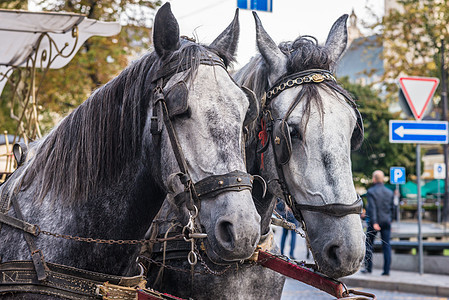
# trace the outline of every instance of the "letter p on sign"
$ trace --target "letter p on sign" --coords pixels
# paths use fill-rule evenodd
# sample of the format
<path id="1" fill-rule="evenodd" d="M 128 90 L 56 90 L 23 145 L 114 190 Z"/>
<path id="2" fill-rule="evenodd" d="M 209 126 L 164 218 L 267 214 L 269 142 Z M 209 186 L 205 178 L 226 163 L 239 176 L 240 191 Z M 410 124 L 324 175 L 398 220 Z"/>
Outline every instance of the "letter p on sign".
<path id="1" fill-rule="evenodd" d="M 390 183 L 393 184 L 405 184 L 406 178 L 406 172 L 404 167 L 391 167 L 390 170 Z"/>

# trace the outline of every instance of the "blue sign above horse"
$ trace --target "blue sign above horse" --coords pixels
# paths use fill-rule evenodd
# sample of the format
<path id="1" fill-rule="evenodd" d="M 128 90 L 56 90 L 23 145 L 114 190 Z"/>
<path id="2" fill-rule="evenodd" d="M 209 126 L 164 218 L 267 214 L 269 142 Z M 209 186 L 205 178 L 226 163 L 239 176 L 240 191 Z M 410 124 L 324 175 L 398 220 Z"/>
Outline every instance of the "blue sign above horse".
<path id="1" fill-rule="evenodd" d="M 272 12 L 272 0 L 237 0 L 237 7 L 241 9 L 248 9 L 262 11 L 268 12 Z"/>
<path id="2" fill-rule="evenodd" d="M 430 144 L 448 144 L 448 121 L 412 121 L 394 120 L 390 120 L 389 125 L 389 138 L 391 143 L 407 143 Z"/>
<path id="3" fill-rule="evenodd" d="M 406 180 L 406 171 L 404 167 L 390 167 L 390 183 L 393 184 L 405 184 Z"/>

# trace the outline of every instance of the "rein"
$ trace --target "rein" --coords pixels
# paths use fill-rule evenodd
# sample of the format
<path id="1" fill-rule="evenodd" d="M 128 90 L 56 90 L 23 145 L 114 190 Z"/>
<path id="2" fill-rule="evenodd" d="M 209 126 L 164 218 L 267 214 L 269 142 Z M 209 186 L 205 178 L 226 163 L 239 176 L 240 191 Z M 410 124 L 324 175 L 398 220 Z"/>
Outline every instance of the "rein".
<path id="1" fill-rule="evenodd" d="M 332 81 L 337 82 L 335 78 L 329 71 L 320 69 L 311 69 L 283 77 L 274 84 L 268 91 L 265 96 L 264 113 L 262 119 L 262 124 L 266 131 L 258 134 L 262 139 L 262 148 L 257 151 L 259 154 L 265 152 L 271 143 L 274 156 L 278 179 L 276 180 L 280 186 L 284 197 L 288 205 L 292 210 L 296 219 L 301 223 L 304 230 L 306 230 L 305 222 L 301 211 L 310 211 L 322 213 L 336 217 L 342 217 L 349 214 L 361 214 L 363 202 L 358 194 L 354 204 L 340 204 L 336 203 L 321 205 L 309 205 L 296 203 L 293 196 L 290 192 L 286 182 L 283 165 L 287 164 L 290 158 L 292 149 L 290 135 L 287 120 L 291 114 L 303 98 L 305 93 L 304 89 L 301 90 L 299 95 L 290 105 L 285 116 L 281 119 L 274 120 L 272 116 L 271 107 L 271 102 L 284 90 L 307 83 L 314 83 L 318 84 L 327 81 Z M 349 104 L 356 110 L 355 102 L 337 90 L 336 91 L 343 95 Z"/>

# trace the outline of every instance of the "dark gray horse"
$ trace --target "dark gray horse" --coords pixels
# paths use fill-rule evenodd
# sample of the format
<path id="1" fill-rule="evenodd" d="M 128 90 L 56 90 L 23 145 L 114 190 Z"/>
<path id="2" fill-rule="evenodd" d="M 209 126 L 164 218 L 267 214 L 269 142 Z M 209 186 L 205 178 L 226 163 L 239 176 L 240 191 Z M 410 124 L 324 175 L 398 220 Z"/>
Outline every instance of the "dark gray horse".
<path id="1" fill-rule="evenodd" d="M 164 122 L 157 122 L 162 116 L 160 111 L 154 113 L 157 97 L 154 93 L 164 91 L 170 120 L 189 176 L 190 182 L 196 183 L 209 176 L 226 174 L 235 171 L 246 176 L 243 148 L 243 124 L 250 105 L 246 93 L 231 79 L 224 66 L 232 61 L 238 38 L 238 19 L 234 21 L 210 46 L 203 46 L 179 37 L 178 25 L 167 2 L 157 13 L 153 30 L 155 51 L 145 55 L 104 86 L 98 89 L 82 104 L 45 137 L 29 145 L 27 161 L 0 188 L 1 197 L 7 200 L 15 197 L 25 220 L 30 223 L 39 225 L 42 230 L 76 236 L 117 240 L 142 239 L 170 188 L 185 187 L 177 181 L 170 180 L 172 174 L 180 172 L 180 164 L 174 154 L 173 141 Z M 240 191 L 228 190 L 208 198 L 200 198 L 199 224 L 208 237 L 204 241 L 209 256 L 218 262 L 231 262 L 246 259 L 251 256 L 260 237 L 260 217 L 256 211 L 249 188 L 245 187 Z M 86 243 L 41 234 L 34 239 L 38 249 L 42 250 L 46 261 L 109 274 L 123 275 L 128 268 L 135 246 Z M 4 225 L 1 229 L 0 255 L 2 263 L 13 260 L 30 260 L 30 252 L 20 230 Z M 17 216 L 17 210 L 11 206 L 8 215 Z"/>
<path id="2" fill-rule="evenodd" d="M 347 203 L 351 205 L 357 199 L 352 180 L 349 154 L 350 148 L 358 148 L 364 134 L 358 134 L 357 113 L 345 91 L 334 83 L 319 85 L 315 81 L 287 90 L 272 103 L 273 119 L 284 115 L 293 101 L 298 98 L 301 89 L 305 89 L 307 97 L 295 109 L 288 120 L 293 147 L 290 161 L 283 165 L 289 190 L 298 202 L 318 205 L 330 203 Z M 169 243 L 151 248 L 153 263 L 150 267 L 148 281 L 151 287 L 181 297 L 199 299 L 280 299 L 284 279 L 276 273 L 248 263 L 231 266 L 212 265 L 205 256 L 201 265 L 194 268 L 194 272 L 189 275 L 190 267 L 185 258 L 189 248 L 186 243 Z M 339 18 L 332 27 L 325 45 L 320 47 L 312 37 L 300 37 L 293 42 L 282 43 L 278 48 L 267 34 L 256 14 L 257 44 L 261 55 L 257 56 L 233 76 L 237 82 L 254 90 L 258 99 L 263 99 L 265 93 L 281 77 L 311 69 L 333 70 L 346 45 L 346 16 Z M 360 265 L 364 250 L 364 236 L 359 217 L 355 212 L 338 217 L 318 212 L 303 211 L 302 215 L 305 219 L 309 242 L 320 270 L 330 276 L 339 277 L 354 273 Z M 269 226 L 276 197 L 283 197 L 283 191 L 277 183 L 279 175 L 276 168 L 275 155 L 270 147 L 265 151 L 263 160 L 257 150 L 263 146 L 257 135 L 261 130 L 260 119 L 252 125 L 246 149 L 248 171 L 252 174 L 261 174 L 271 185 L 267 198 L 254 197 L 256 207 L 261 217 L 261 235 L 269 234 Z M 177 208 L 166 202 L 153 223 L 152 236 L 170 234 L 180 229 L 177 219 Z M 263 117 L 264 104 L 264 100 L 260 104 Z M 161 269 L 161 263 L 170 266 Z M 270 251 L 276 251 L 273 244 Z M 318 197 L 322 202 L 315 202 Z"/>

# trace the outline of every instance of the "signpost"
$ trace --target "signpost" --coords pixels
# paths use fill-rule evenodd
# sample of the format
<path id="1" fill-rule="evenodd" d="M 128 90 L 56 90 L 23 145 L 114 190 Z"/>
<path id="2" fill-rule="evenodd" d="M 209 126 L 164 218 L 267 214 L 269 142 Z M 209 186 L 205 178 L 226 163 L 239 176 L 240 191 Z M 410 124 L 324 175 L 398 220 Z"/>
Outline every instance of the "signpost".
<path id="1" fill-rule="evenodd" d="M 438 163 L 434 164 L 434 179 L 437 179 L 437 185 L 438 183 L 437 190 L 437 204 L 436 202 L 437 208 L 437 222 L 441 224 L 441 203 L 440 184 L 440 180 L 446 178 L 446 165 L 443 163 Z"/>
<path id="2" fill-rule="evenodd" d="M 448 144 L 448 121 L 421 121 L 424 116 L 426 109 L 432 98 L 439 83 L 439 78 L 417 77 L 399 77 L 399 86 L 414 116 L 417 121 L 390 120 L 389 136 L 391 143 L 416 143 L 416 164 L 417 186 L 418 238 L 418 247 L 419 273 L 423 275 L 423 256 L 422 233 L 421 227 L 422 221 L 421 177 L 421 171 L 420 144 Z"/>
<path id="3" fill-rule="evenodd" d="M 406 182 L 406 171 L 404 167 L 390 167 L 390 183 L 392 184 L 396 184 L 396 190 L 394 196 L 394 204 L 396 207 L 396 211 L 397 221 L 399 224 L 400 220 L 400 199 L 399 194 L 400 196 L 399 189 L 399 184 L 405 184 Z"/>

